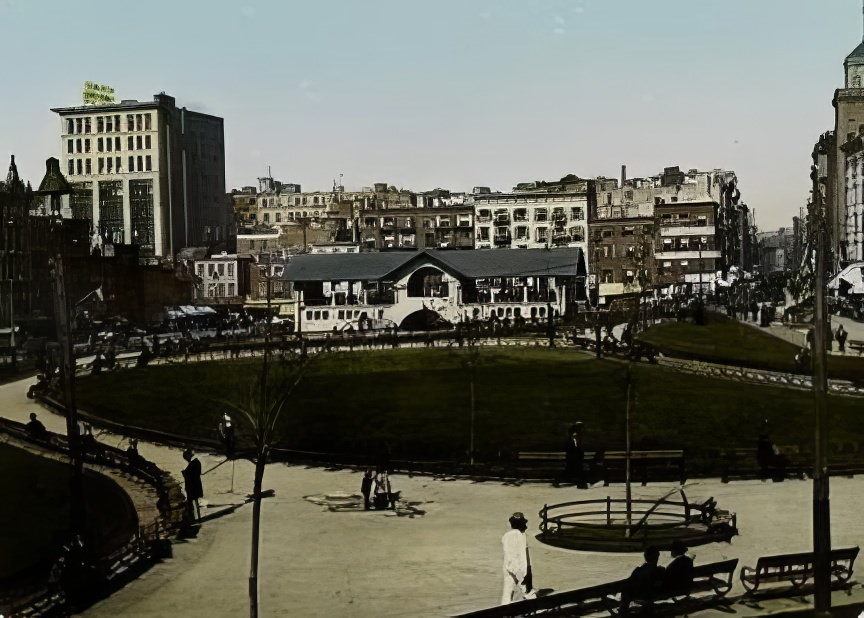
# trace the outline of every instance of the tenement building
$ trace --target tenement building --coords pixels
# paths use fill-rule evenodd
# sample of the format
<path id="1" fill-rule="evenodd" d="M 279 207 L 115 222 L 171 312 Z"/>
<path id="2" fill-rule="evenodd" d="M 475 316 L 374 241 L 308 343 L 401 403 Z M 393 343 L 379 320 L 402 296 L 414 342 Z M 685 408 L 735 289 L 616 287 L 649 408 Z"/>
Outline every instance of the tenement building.
<path id="1" fill-rule="evenodd" d="M 171 259 L 181 247 L 214 245 L 225 239 L 230 217 L 225 198 L 225 166 L 223 118 L 176 107 L 174 97 L 161 93 L 151 102 L 125 100 L 119 103 L 103 103 L 51 109 L 61 118 L 61 167 L 74 189 L 69 202 L 72 218 L 90 220 L 93 232 L 93 245 L 110 255 L 115 244 L 137 245 L 141 257 L 152 260 Z"/>
<path id="2" fill-rule="evenodd" d="M 735 173 L 722 170 L 703 172 L 693 169 L 683 172 L 677 166 L 665 168 L 662 174 L 646 178 L 627 178 L 624 166 L 620 181 L 601 178 L 596 179 L 590 227 L 592 248 L 589 271 L 596 275 L 599 304 L 607 304 L 617 297 L 632 295 L 655 289 L 661 294 L 692 293 L 701 289 L 707 291 L 717 272 L 727 269 L 719 246 L 729 244 L 731 255 L 736 255 L 740 243 L 735 232 L 738 219 L 730 224 L 730 239 L 718 221 L 725 209 L 726 200 L 733 207 L 729 194 L 729 187 L 735 187 Z M 731 221 L 733 215 L 725 215 Z"/>
<path id="3" fill-rule="evenodd" d="M 477 248 L 523 248 L 574 247 L 587 252 L 587 216 L 589 195 L 594 195 L 593 180 L 573 179 L 569 184 L 537 182 L 517 185 L 511 193 L 480 193 L 473 195 L 475 214 L 475 235 Z"/>

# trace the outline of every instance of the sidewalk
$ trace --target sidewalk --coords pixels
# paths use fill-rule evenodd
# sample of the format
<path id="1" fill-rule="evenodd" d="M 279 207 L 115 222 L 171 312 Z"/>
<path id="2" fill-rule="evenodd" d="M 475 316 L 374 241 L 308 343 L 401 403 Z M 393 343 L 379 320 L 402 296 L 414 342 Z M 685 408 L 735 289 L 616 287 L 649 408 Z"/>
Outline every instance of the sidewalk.
<path id="1" fill-rule="evenodd" d="M 589 498 L 624 497 L 623 485 L 578 490 L 541 483 L 512 484 L 393 475 L 392 484 L 414 511 L 368 511 L 333 508 L 316 499 L 321 496 L 342 497 L 359 493 L 361 475 L 349 469 L 327 469 L 271 464 L 264 475 L 264 487 L 276 492 L 262 504 L 260 583 L 261 615 L 370 617 L 389 616 L 446 616 L 496 604 L 501 592 L 501 539 L 512 511 L 523 511 L 529 519 L 529 530 L 537 533 L 538 511 L 544 505 Z M 252 508 L 242 507 L 229 515 L 204 523 L 197 537 L 174 545 L 175 555 L 81 615 L 94 618 L 124 616 L 136 618 L 239 616 L 248 614 L 248 582 Z M 738 557 L 741 565 L 754 566 L 758 556 L 808 550 L 811 545 L 812 484 L 808 481 L 765 482 L 748 480 L 723 485 L 717 478 L 688 483 L 685 490 L 690 501 L 713 496 L 722 508 L 737 512 L 740 535 L 728 544 L 713 544 L 692 549 L 698 564 Z M 530 539 L 536 586 L 564 590 L 625 578 L 641 560 L 637 554 L 607 554 L 561 550 Z M 864 478 L 832 478 L 833 547 L 859 546 L 864 538 Z M 203 477 L 205 497 L 209 506 L 241 503 L 252 486 L 253 466 L 238 460 L 231 489 L 232 464 L 222 465 Z M 63 432 L 64 421 L 25 398 L 29 380 L 0 386 L 0 408 L 5 416 L 22 421 L 34 410 L 49 430 Z M 140 442 L 141 454 L 179 477 L 184 464 L 180 449 Z M 741 617 L 807 607 L 804 603 L 788 599 L 764 602 L 760 610 L 736 604 L 733 612 Z M 668 483 L 633 488 L 634 497 L 659 497 L 674 487 Z M 206 454 L 200 456 L 205 472 L 223 460 Z M 116 446 L 123 438 L 105 433 L 98 438 Z M 744 592 L 737 580 L 732 595 Z M 849 600 L 861 598 L 858 589 Z"/>
<path id="2" fill-rule="evenodd" d="M 739 320 L 739 322 L 769 333 L 779 338 L 794 344 L 799 347 L 806 346 L 808 328 L 800 326 L 789 326 L 779 321 L 772 321 L 768 327 L 760 327 L 758 322 Z M 841 323 L 848 334 L 848 341 L 864 341 L 864 322 L 856 321 L 847 317 L 832 315 L 831 321 L 832 337 L 838 327 Z M 832 339 L 832 348 L 828 354 L 841 355 L 836 339 Z M 847 348 L 846 355 L 858 356 L 856 352 L 850 352 Z"/>

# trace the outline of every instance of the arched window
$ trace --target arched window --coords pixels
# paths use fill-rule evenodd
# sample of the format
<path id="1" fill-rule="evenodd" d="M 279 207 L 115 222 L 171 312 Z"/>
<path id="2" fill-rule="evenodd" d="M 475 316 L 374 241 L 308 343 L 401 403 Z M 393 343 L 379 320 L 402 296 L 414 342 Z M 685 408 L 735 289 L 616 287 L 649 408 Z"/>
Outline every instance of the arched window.
<path id="1" fill-rule="evenodd" d="M 447 283 L 443 281 L 443 273 L 438 269 L 431 267 L 423 267 L 412 274 L 407 283 L 407 292 L 409 297 L 446 297 L 448 294 L 448 287 Z"/>

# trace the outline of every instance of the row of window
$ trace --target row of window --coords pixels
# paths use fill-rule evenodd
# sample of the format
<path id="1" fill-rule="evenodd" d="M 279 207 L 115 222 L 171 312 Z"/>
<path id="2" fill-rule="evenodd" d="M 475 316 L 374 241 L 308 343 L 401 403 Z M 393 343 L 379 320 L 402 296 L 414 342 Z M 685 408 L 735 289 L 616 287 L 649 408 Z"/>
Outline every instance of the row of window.
<path id="1" fill-rule="evenodd" d="M 96 141 L 96 152 L 121 152 L 121 138 L 118 136 L 113 138 L 109 137 L 105 138 L 99 137 Z M 91 138 L 81 138 L 67 140 L 67 154 L 80 153 L 91 153 Z M 127 151 L 151 149 L 152 147 L 151 135 L 139 136 L 128 136 L 127 141 Z"/>
<path id="2" fill-rule="evenodd" d="M 534 228 L 534 242 L 546 242 L 550 237 L 567 236 L 570 242 L 584 242 L 584 228 L 581 226 L 573 226 L 566 230 L 562 229 L 558 230 L 556 229 L 550 230 L 548 227 L 543 226 Z M 527 241 L 531 238 L 528 226 L 517 226 L 513 233 L 513 238 L 518 241 L 521 240 Z M 478 240 L 487 242 L 490 238 L 490 227 L 479 227 L 477 231 L 478 235 Z M 496 239 L 502 240 L 510 237 L 510 228 L 496 228 L 494 234 Z"/>
<path id="3" fill-rule="evenodd" d="M 479 220 L 484 221 L 488 221 L 494 219 L 499 222 L 509 222 L 511 215 L 511 211 L 507 209 L 478 209 L 477 214 Z M 533 220 L 537 222 L 549 221 L 550 212 L 548 208 L 544 207 L 533 208 Z M 512 219 L 516 221 L 529 221 L 529 209 L 525 208 L 515 208 L 512 211 Z M 580 206 L 570 207 L 569 218 L 573 220 L 584 220 L 585 217 L 584 208 Z M 567 217 L 567 215 L 564 207 L 556 207 L 551 210 L 551 216 L 553 220 Z"/>
<path id="4" fill-rule="evenodd" d="M 636 270 L 621 269 L 621 282 L 631 284 L 635 283 L 636 275 Z M 614 271 L 611 269 L 602 269 L 600 279 L 601 283 L 614 283 Z M 673 264 L 672 261 L 664 261 L 658 268 L 659 274 L 664 274 L 664 269 L 671 269 Z M 680 260 L 679 263 L 682 271 L 687 271 L 689 266 L 688 260 Z"/>
<path id="5" fill-rule="evenodd" d="M 274 207 L 279 205 L 279 200 L 276 198 L 261 198 L 261 207 Z M 326 196 L 313 196 L 311 199 L 311 205 L 325 205 L 333 200 L 328 200 Z M 297 197 L 293 198 L 293 206 L 309 205 L 308 198 L 304 196 L 305 197 Z M 291 198 L 282 199 L 282 205 L 287 206 L 291 204 Z M 255 198 L 250 198 L 250 204 L 255 204 Z"/>
<path id="6" fill-rule="evenodd" d="M 401 220 L 394 217 L 385 217 L 380 220 L 380 227 L 386 228 L 390 227 L 415 228 L 415 221 L 414 217 L 407 217 Z M 448 217 L 439 217 L 437 220 L 433 218 L 424 218 L 422 223 L 424 228 L 433 228 L 437 227 L 446 228 L 452 227 L 453 221 Z M 374 217 L 366 217 L 363 221 L 364 227 L 371 228 L 379 227 L 379 219 Z M 460 216 L 458 222 L 458 227 L 471 227 L 471 222 L 470 217 Z"/>
<path id="7" fill-rule="evenodd" d="M 105 174 L 120 173 L 124 171 L 121 166 L 122 157 L 117 156 L 113 157 L 99 157 L 96 159 L 97 163 L 97 174 Z M 86 158 L 68 159 L 68 175 L 90 175 L 94 173 L 93 170 L 92 158 Z M 128 158 L 128 167 L 126 171 L 133 172 L 152 171 L 152 159 L 150 155 L 134 157 L 130 155 Z"/>
<path id="8" fill-rule="evenodd" d="M 226 284 L 222 283 L 208 285 L 207 296 L 212 298 L 219 297 L 226 297 Z M 236 295 L 236 287 L 234 283 L 227 283 L 227 297 L 232 297 Z"/>
<path id="9" fill-rule="evenodd" d="M 298 218 L 315 217 L 319 217 L 319 211 L 309 212 L 304 211 L 301 216 L 299 212 L 297 215 Z M 264 212 L 262 220 L 265 224 L 270 222 L 270 213 Z M 282 221 L 281 212 L 275 212 L 275 222 L 278 223 Z M 288 214 L 287 220 L 295 221 L 295 213 L 292 212 Z M 256 219 L 256 214 L 251 214 L 249 219 Z"/>
<path id="10" fill-rule="evenodd" d="M 228 263 L 221 263 L 217 264 L 211 263 L 207 263 L 207 270 L 208 276 L 212 278 L 217 272 L 219 276 L 225 276 L 226 268 L 227 265 L 227 276 L 232 277 L 234 276 L 235 263 L 230 262 Z M 204 277 L 204 264 L 199 262 L 196 266 L 198 277 Z"/>
<path id="11" fill-rule="evenodd" d="M 626 201 L 632 201 L 634 197 L 634 192 L 631 190 L 624 191 L 623 199 Z M 610 192 L 605 195 L 605 205 L 612 205 L 613 201 L 613 194 Z M 654 204 L 659 205 L 665 203 L 665 198 L 658 196 L 654 196 Z M 671 203 L 678 203 L 678 196 L 670 196 L 669 199 Z"/>
<path id="12" fill-rule="evenodd" d="M 95 125 L 95 133 L 102 133 L 121 132 L 121 115 L 104 115 L 93 117 L 66 118 L 66 134 L 92 134 Z M 152 114 L 147 112 L 142 114 L 126 114 L 126 132 L 139 131 L 152 131 Z"/>
<path id="13" fill-rule="evenodd" d="M 339 310 L 336 314 L 338 320 L 355 320 L 360 319 L 361 315 L 368 312 L 357 310 Z M 306 320 L 329 320 L 330 316 L 330 310 L 307 310 L 305 313 Z M 383 318 L 383 310 L 379 310 L 379 319 Z"/>

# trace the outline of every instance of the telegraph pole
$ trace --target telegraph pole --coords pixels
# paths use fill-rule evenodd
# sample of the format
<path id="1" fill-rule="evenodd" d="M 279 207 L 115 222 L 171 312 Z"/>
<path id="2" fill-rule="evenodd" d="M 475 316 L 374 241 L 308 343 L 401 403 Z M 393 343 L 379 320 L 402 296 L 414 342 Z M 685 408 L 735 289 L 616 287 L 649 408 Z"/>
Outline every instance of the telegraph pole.
<path id="1" fill-rule="evenodd" d="M 825 306 L 825 269 L 826 265 L 825 226 L 822 196 L 818 186 L 814 198 L 812 222 L 816 248 L 814 294 L 815 302 L 813 332 L 813 384 L 816 412 L 815 437 L 815 456 L 813 480 L 813 537 L 814 559 L 814 608 L 817 614 L 830 614 L 831 595 L 830 553 L 831 549 L 829 480 L 827 464 L 828 430 L 827 387 L 827 364 L 826 337 L 828 333 Z"/>
<path id="2" fill-rule="evenodd" d="M 78 428 L 77 409 L 75 397 L 75 359 L 73 353 L 71 331 L 69 319 L 70 307 L 68 296 L 66 292 L 62 256 L 58 254 L 53 260 L 52 276 L 54 289 L 55 320 L 58 338 L 62 354 L 62 377 L 68 447 L 73 469 L 71 481 L 71 530 L 73 538 L 83 533 L 84 519 L 83 480 L 83 456 Z"/>

